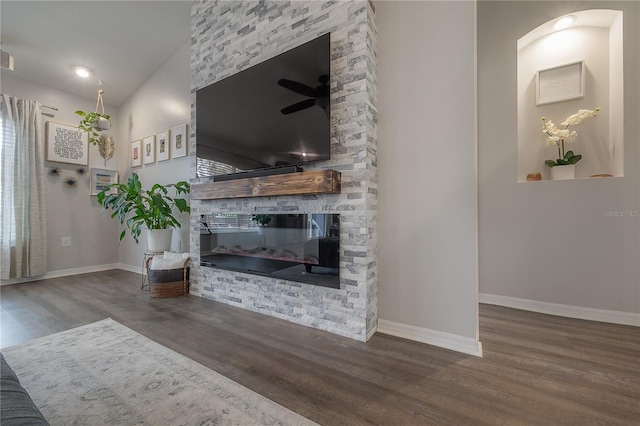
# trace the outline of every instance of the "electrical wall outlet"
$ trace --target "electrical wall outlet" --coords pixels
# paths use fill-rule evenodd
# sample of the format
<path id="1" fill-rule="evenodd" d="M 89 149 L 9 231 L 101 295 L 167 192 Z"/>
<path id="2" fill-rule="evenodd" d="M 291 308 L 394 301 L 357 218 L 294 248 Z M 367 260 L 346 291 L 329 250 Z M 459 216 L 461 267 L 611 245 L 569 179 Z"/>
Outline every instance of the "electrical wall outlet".
<path id="1" fill-rule="evenodd" d="M 62 237 L 62 239 L 61 243 L 62 247 L 67 247 L 71 246 L 71 237 Z"/>

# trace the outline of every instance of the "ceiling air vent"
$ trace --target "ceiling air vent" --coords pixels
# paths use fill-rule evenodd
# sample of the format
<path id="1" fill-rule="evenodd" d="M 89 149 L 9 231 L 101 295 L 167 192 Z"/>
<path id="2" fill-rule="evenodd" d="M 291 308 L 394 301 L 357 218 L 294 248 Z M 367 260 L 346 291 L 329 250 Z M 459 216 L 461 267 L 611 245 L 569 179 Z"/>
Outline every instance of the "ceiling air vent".
<path id="1" fill-rule="evenodd" d="M 14 69 L 14 57 L 10 54 L 4 51 L 0 50 L 1 61 L 1 65 L 0 67 L 3 69 L 7 69 L 13 71 Z"/>

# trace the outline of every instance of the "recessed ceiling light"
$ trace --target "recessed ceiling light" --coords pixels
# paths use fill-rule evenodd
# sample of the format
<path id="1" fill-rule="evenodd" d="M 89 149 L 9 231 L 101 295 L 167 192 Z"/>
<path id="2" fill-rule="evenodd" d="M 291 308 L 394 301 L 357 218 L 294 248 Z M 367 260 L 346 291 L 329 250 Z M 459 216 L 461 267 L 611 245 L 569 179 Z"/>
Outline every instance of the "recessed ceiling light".
<path id="1" fill-rule="evenodd" d="M 74 66 L 73 68 L 75 73 L 80 77 L 85 78 L 89 77 L 90 73 L 90 72 L 87 68 L 80 66 Z"/>
<path id="2" fill-rule="evenodd" d="M 559 30 L 564 29 L 568 27 L 574 22 L 576 16 L 570 15 L 558 19 L 554 25 L 554 29 Z"/>

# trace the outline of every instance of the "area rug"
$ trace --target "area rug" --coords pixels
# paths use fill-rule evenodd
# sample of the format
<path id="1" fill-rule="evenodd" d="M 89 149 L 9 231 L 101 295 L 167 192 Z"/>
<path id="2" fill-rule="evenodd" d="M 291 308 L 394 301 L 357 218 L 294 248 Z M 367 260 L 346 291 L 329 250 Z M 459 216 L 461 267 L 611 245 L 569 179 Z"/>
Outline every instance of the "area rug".
<path id="1" fill-rule="evenodd" d="M 173 351 L 110 319 L 106 319 L 95 323 L 41 338 L 24 344 L 3 349 L 3 354 L 36 404 L 52 425 L 316 425 L 307 419 L 192 360 Z"/>

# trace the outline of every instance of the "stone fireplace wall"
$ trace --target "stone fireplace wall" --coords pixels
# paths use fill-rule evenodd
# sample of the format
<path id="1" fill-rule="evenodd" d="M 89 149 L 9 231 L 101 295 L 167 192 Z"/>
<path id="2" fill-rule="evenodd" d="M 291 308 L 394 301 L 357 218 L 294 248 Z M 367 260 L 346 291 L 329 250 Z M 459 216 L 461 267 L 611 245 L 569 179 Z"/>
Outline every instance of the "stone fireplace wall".
<path id="1" fill-rule="evenodd" d="M 304 170 L 331 169 L 341 171 L 342 189 L 339 195 L 293 196 L 223 200 L 192 200 L 190 244 L 192 261 L 191 294 L 214 300 L 364 341 L 375 332 L 377 323 L 377 303 L 376 228 L 377 214 L 376 63 L 375 56 L 376 34 L 374 5 L 368 1 L 261 1 L 257 2 L 199 1 L 192 6 L 191 28 L 192 32 L 191 66 L 192 74 L 192 98 L 190 151 L 193 181 L 198 182 L 195 178 L 195 91 L 331 31 L 331 160 L 308 166 Z M 199 215 L 213 213 L 340 213 L 340 263 L 341 289 L 335 289 L 198 266 L 200 254 Z"/>

